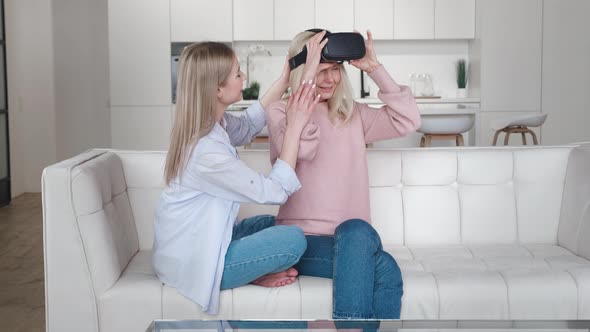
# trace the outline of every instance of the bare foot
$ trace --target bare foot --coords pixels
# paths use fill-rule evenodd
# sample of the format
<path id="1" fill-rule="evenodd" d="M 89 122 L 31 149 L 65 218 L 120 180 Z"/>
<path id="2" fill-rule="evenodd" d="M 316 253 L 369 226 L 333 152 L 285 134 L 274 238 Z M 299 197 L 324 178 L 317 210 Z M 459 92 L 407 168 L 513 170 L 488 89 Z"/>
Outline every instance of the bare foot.
<path id="1" fill-rule="evenodd" d="M 291 267 L 291 268 L 281 272 L 270 274 L 265 275 L 251 282 L 253 284 L 265 287 L 279 287 L 288 285 L 294 282 L 296 277 L 298 274 L 297 270 Z"/>

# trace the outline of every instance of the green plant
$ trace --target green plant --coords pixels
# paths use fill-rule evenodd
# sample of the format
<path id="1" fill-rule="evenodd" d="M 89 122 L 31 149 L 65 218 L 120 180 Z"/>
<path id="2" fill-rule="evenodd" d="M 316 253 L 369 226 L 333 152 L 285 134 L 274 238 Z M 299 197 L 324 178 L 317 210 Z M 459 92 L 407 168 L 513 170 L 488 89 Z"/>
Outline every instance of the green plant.
<path id="1" fill-rule="evenodd" d="M 250 86 L 246 88 L 242 91 L 244 101 L 245 100 L 253 100 L 258 99 L 259 95 L 260 85 L 257 81 L 252 81 L 254 82 L 251 82 Z"/>
<path id="2" fill-rule="evenodd" d="M 463 59 L 459 59 L 457 63 L 457 84 L 458 88 L 462 89 L 466 88 L 468 71 L 466 61 Z"/>

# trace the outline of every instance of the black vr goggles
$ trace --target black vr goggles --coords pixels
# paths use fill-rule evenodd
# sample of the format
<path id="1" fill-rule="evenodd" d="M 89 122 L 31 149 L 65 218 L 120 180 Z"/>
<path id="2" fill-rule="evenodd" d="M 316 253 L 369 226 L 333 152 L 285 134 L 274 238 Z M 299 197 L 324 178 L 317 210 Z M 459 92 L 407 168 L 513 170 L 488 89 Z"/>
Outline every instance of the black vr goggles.
<path id="1" fill-rule="evenodd" d="M 332 62 L 341 63 L 345 61 L 353 60 L 363 58 L 366 52 L 364 38 L 358 33 L 349 32 L 331 33 L 326 30 L 326 33 L 322 40 L 328 38 L 328 42 L 322 50 L 320 62 Z M 298 54 L 289 60 L 290 69 L 292 70 L 306 62 L 307 52 L 306 46 L 304 46 L 303 50 Z M 306 31 L 314 32 L 318 33 L 325 30 L 321 29 L 311 29 Z"/>

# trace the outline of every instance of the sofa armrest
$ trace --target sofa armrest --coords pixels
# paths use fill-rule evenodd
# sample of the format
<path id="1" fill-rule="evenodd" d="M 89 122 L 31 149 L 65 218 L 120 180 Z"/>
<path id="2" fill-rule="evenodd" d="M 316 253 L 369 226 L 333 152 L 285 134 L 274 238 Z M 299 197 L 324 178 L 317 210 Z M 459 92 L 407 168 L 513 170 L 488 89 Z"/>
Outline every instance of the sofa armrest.
<path id="1" fill-rule="evenodd" d="M 71 172 L 74 167 L 105 153 L 105 151 L 91 150 L 75 157 L 45 168 L 42 177 L 42 191 L 44 243 L 45 297 L 46 323 L 46 331 L 98 331 L 97 306 L 88 264 L 82 243 L 81 237 L 74 212 L 71 194 Z"/>
<path id="2" fill-rule="evenodd" d="M 558 233 L 558 244 L 566 248 L 576 254 L 590 260 L 590 223 L 590 143 L 584 143 L 574 148 L 571 152 L 569 157 L 565 182 Z"/>

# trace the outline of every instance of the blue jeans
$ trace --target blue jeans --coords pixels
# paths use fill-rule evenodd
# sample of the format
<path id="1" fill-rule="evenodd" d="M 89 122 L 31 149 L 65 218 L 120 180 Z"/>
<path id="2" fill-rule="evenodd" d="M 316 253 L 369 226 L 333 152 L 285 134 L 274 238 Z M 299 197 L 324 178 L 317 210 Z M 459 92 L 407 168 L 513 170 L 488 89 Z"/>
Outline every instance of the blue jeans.
<path id="1" fill-rule="evenodd" d="M 369 223 L 359 219 L 352 219 L 344 222 L 336 228 L 334 237 L 324 236 L 306 236 L 307 242 L 307 249 L 295 267 L 301 275 L 315 276 L 333 279 L 333 319 L 399 319 L 401 307 L 401 298 L 403 294 L 403 285 L 401 272 L 397 263 L 392 256 L 383 250 L 379 235 Z"/>
<path id="2" fill-rule="evenodd" d="M 283 271 L 297 263 L 306 249 L 307 244 L 302 230 L 295 226 L 275 226 L 275 217 L 268 215 L 249 217 L 233 227 L 232 239 L 225 257 L 225 262 L 221 285 L 221 290 L 235 288 L 249 283 L 264 275 Z"/>

